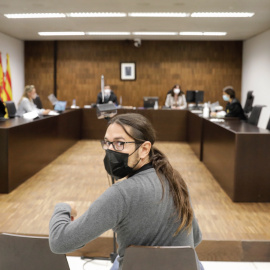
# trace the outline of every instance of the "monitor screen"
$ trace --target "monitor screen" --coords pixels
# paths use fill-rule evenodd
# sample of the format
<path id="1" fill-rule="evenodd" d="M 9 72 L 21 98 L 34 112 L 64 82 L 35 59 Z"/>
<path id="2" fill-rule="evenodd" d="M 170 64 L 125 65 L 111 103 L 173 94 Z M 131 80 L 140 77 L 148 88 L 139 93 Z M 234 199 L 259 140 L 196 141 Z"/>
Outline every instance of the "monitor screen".
<path id="1" fill-rule="evenodd" d="M 196 90 L 195 93 L 195 102 L 196 104 L 201 103 L 204 101 L 204 91 L 198 90 Z"/>
<path id="2" fill-rule="evenodd" d="M 145 97 L 143 98 L 144 104 L 144 108 L 154 108 L 155 102 L 159 103 L 158 102 L 159 98 L 157 97 Z"/>
<path id="3" fill-rule="evenodd" d="M 204 91 L 200 90 L 187 90 L 186 93 L 186 101 L 190 103 L 194 103 L 199 104 L 197 103 L 202 103 L 204 99 Z"/>
<path id="4" fill-rule="evenodd" d="M 195 101 L 195 91 L 193 90 L 187 90 L 186 93 L 186 101 L 190 103 L 196 102 Z"/>

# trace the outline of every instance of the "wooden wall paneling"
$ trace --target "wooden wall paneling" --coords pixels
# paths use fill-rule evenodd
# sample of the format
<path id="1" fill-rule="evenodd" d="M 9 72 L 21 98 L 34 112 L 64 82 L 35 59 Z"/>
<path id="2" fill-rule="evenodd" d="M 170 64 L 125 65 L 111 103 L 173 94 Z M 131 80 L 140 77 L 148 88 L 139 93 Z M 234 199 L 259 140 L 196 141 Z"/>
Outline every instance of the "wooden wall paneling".
<path id="1" fill-rule="evenodd" d="M 0 190 L 8 190 L 8 183 L 5 181 L 3 180 L 8 178 L 8 162 L 6 158 L 6 157 L 8 154 L 8 135 L 5 129 L 0 129 L 0 169 Z"/>
<path id="2" fill-rule="evenodd" d="M 143 106 L 143 96 L 159 96 L 160 100 L 159 105 L 164 105 L 167 91 L 178 82 L 184 90 L 205 90 L 205 101 L 218 101 L 225 107 L 225 103 L 222 99 L 222 88 L 227 85 L 233 85 L 236 91 L 236 95 L 240 100 L 241 96 L 242 48 L 242 41 L 142 41 L 142 46 L 138 48 L 134 47 L 133 41 L 126 41 L 58 41 L 57 78 L 57 91 L 59 100 L 67 100 L 69 106 L 74 98 L 79 106 L 96 102 L 97 95 L 100 90 L 100 83 L 101 75 L 105 75 L 105 83 L 110 85 L 118 97 L 122 96 L 124 105 L 130 105 L 138 107 Z M 46 89 L 48 95 L 51 91 L 47 80 L 34 80 L 33 73 L 38 75 L 47 71 L 45 66 L 53 67 L 53 42 L 28 42 L 26 44 L 26 78 L 38 83 L 37 90 Z M 120 81 L 120 62 L 136 62 L 136 81 Z M 33 48 L 39 51 L 43 56 L 34 57 Z M 53 79 L 53 69 L 49 69 L 50 75 Z M 34 62 L 33 67 L 29 64 Z"/>
<path id="3" fill-rule="evenodd" d="M 54 93 L 54 41 L 25 41 L 25 85 L 35 85 L 36 90 L 40 97 L 44 108 L 53 109 L 52 105 L 48 99 L 48 95 Z"/>

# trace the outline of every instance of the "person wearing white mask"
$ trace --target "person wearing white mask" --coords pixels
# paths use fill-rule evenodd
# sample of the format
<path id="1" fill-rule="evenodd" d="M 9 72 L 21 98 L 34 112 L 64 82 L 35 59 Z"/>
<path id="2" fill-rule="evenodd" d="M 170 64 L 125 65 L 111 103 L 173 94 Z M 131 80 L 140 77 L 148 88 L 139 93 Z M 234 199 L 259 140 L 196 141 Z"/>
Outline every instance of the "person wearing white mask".
<path id="1" fill-rule="evenodd" d="M 235 92 L 232 87 L 233 86 L 228 86 L 223 89 L 223 100 L 227 102 L 225 110 L 225 117 L 234 117 L 242 119 L 240 120 L 245 120 L 247 119 L 245 115 L 242 107 L 240 103 L 235 97 Z M 219 113 L 213 112 L 211 114 L 212 117 L 219 116 Z"/>
<path id="2" fill-rule="evenodd" d="M 116 105 L 118 105 L 117 97 L 111 89 L 112 88 L 108 85 L 107 85 L 105 86 L 104 87 L 104 101 L 102 98 L 102 92 L 99 93 L 97 97 L 97 102 L 96 102 L 97 104 L 114 103 Z"/>
<path id="3" fill-rule="evenodd" d="M 165 105 L 167 107 L 173 109 L 185 109 L 187 106 L 186 99 L 184 93 L 181 89 L 179 85 L 175 85 L 168 93 L 166 98 Z"/>

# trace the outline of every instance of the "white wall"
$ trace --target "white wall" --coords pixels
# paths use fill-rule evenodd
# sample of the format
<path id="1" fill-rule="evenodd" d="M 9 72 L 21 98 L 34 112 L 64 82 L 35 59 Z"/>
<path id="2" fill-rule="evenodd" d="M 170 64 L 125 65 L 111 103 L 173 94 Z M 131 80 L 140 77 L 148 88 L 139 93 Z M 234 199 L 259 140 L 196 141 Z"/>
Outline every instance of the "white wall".
<path id="1" fill-rule="evenodd" d="M 9 54 L 10 69 L 11 75 L 11 79 L 13 99 L 16 105 L 21 97 L 22 96 L 25 82 L 24 81 L 24 42 L 20 40 L 11 37 L 4 34 L 0 33 L 0 50 L 2 58 L 2 61 L 3 71 L 6 72 L 6 54 Z"/>
<path id="2" fill-rule="evenodd" d="M 249 39 L 244 42 L 243 47 L 243 55 L 242 78 L 242 104 L 244 105 L 246 99 L 247 91 L 253 90 L 254 98 L 255 96 L 253 105 L 267 105 L 267 107 L 263 108 L 258 125 L 260 128 L 265 128 L 269 119 L 270 115 L 270 29 L 268 31 Z"/>

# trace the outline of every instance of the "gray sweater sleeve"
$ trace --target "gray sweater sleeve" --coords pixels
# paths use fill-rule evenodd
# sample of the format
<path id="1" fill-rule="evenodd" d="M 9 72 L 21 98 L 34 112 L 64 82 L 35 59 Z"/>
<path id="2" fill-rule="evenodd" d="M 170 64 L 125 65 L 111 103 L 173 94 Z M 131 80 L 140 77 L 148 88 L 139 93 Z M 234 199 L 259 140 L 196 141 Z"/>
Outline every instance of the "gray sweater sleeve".
<path id="1" fill-rule="evenodd" d="M 71 221 L 70 216 L 70 211 L 71 209 L 69 205 L 65 203 L 60 203 L 56 205 L 49 226 L 49 242 L 51 250 L 55 253 L 66 253 L 71 252 L 83 246 L 87 243 L 93 240 L 106 231 L 115 227 L 126 215 L 128 211 L 124 200 L 120 192 L 116 186 L 111 186 L 95 201 L 91 205 L 85 213 L 74 221 Z"/>
<path id="2" fill-rule="evenodd" d="M 198 246 L 202 240 L 202 234 L 200 229 L 196 218 L 194 214 L 193 222 L 192 220 L 193 229 L 194 245 L 194 247 Z"/>

